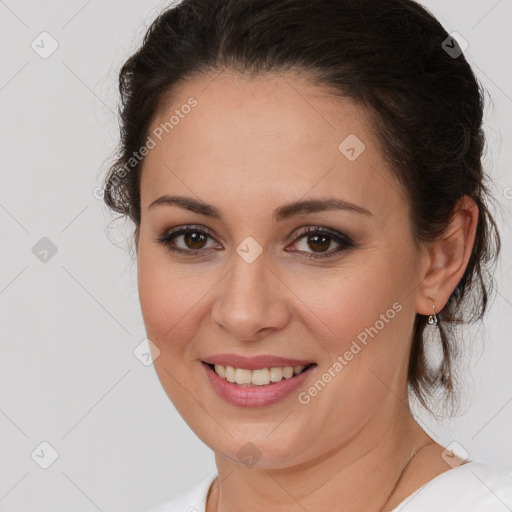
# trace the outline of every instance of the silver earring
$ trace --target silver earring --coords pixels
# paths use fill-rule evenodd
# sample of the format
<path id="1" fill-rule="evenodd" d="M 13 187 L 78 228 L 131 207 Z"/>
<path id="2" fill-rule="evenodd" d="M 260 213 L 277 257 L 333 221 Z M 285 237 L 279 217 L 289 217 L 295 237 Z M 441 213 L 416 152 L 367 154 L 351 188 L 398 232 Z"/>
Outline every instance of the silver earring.
<path id="1" fill-rule="evenodd" d="M 437 315 L 435 311 L 435 306 L 433 303 L 433 314 L 429 315 L 428 320 L 428 324 L 436 326 L 438 323 L 438 319 Z"/>

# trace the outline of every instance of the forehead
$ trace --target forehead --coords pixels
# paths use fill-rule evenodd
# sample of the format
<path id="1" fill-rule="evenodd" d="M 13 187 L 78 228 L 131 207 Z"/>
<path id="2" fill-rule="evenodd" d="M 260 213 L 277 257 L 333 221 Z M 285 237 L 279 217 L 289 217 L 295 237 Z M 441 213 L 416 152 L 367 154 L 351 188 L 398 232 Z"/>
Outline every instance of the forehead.
<path id="1" fill-rule="evenodd" d="M 228 191 L 242 204 L 260 200 L 266 205 L 274 198 L 277 204 L 316 192 L 321 195 L 338 191 L 343 195 L 350 195 L 350 201 L 365 203 L 373 195 L 374 206 L 379 207 L 379 196 L 392 193 L 397 187 L 382 157 L 368 116 L 364 109 L 349 99 L 333 96 L 327 89 L 314 85 L 298 75 L 273 74 L 251 79 L 231 72 L 201 76 L 182 84 L 175 90 L 164 108 L 160 108 L 154 117 L 149 133 L 156 143 L 145 159 L 141 185 L 142 209 L 146 208 L 158 195 L 177 191 L 206 198 L 221 197 Z"/>

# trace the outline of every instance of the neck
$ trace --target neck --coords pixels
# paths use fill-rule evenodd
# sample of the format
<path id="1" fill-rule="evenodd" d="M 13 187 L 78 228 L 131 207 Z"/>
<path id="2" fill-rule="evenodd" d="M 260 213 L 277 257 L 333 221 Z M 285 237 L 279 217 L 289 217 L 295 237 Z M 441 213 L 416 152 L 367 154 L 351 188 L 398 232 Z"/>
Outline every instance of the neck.
<path id="1" fill-rule="evenodd" d="M 413 418 L 408 408 L 400 404 L 396 410 L 374 416 L 353 438 L 315 459 L 299 465 L 275 469 L 248 468 L 217 454 L 216 461 L 219 477 L 212 487 L 207 503 L 207 512 L 222 512 L 230 510 L 264 511 L 271 512 L 286 509 L 309 510 L 332 509 L 332 504 L 336 502 L 336 508 L 350 510 L 354 512 L 378 512 L 385 509 L 385 505 L 391 498 L 401 475 L 402 470 L 414 453 L 431 440 Z"/>

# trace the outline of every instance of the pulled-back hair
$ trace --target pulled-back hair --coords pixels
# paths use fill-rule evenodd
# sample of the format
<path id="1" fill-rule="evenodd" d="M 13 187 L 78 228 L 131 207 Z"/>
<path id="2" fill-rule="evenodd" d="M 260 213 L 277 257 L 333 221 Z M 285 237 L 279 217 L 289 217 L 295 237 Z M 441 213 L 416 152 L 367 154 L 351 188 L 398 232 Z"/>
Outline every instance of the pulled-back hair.
<path id="1" fill-rule="evenodd" d="M 119 74 L 121 134 L 119 157 L 110 168 L 104 181 L 104 201 L 109 208 L 130 218 L 135 226 L 134 238 L 137 243 L 141 218 L 140 183 L 143 159 L 126 169 L 132 155 L 145 144 L 151 123 L 163 102 L 171 99 L 174 90 L 188 79 L 225 70 L 256 77 L 268 73 L 297 72 L 332 94 L 352 99 L 371 114 L 381 152 L 409 197 L 411 229 L 417 243 L 434 241 L 445 232 L 460 198 L 466 194 L 477 204 L 479 212 L 475 241 L 466 271 L 439 316 L 443 361 L 438 372 L 429 372 L 424 339 L 427 316 L 416 314 L 408 372 L 409 388 L 429 411 L 427 400 L 437 389 L 453 395 L 452 362 L 456 338 L 453 325 L 481 319 L 487 307 L 492 284 L 492 269 L 500 249 L 500 239 L 495 222 L 489 210 L 488 178 L 483 172 L 481 160 L 485 143 L 482 128 L 484 94 L 459 46 L 428 10 L 410 0 L 185 0 L 161 13 L 148 29 L 140 49 L 125 62 Z"/>

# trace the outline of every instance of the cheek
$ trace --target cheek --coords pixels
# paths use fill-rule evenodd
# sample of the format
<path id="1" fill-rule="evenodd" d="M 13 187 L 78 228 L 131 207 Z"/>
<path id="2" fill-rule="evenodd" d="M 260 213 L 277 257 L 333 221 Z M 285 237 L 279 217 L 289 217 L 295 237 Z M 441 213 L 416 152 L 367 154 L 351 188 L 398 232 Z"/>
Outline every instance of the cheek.
<path id="1" fill-rule="evenodd" d="M 376 251 L 364 258 L 354 256 L 352 260 L 340 265 L 339 269 L 326 271 L 296 272 L 288 278 L 293 281 L 293 291 L 300 300 L 304 314 L 316 325 L 327 350 L 334 353 L 347 350 L 353 340 L 361 333 L 360 339 L 364 340 L 365 329 L 370 328 L 376 324 L 379 331 L 389 330 L 388 326 L 395 322 L 397 305 L 393 310 L 393 304 L 402 300 L 401 283 L 403 279 L 398 273 L 396 267 L 385 254 L 378 255 Z"/>
<path id="2" fill-rule="evenodd" d="M 168 277 L 162 273 L 157 263 L 147 256 L 144 250 L 140 250 L 138 258 L 138 290 L 141 309 L 148 336 L 153 342 L 157 344 L 161 343 L 164 332 L 173 326 L 173 318 L 169 317 L 169 311 L 176 311 L 174 305 L 179 306 L 179 302 L 176 299 L 176 294 L 170 294 L 171 286 L 166 285 Z"/>
<path id="3" fill-rule="evenodd" d="M 197 294 L 197 282 L 185 278 L 169 268 L 169 264 L 162 255 L 160 250 L 149 247 L 142 241 L 139 251 L 137 265 L 138 290 L 141 309 L 148 337 L 157 345 L 170 345 L 167 340 L 172 340 L 179 325 L 179 320 L 184 317 L 191 307 L 193 296 Z"/>
<path id="4" fill-rule="evenodd" d="M 184 274 L 177 265 L 174 269 L 169 268 L 169 262 L 163 251 L 146 246 L 142 243 L 139 251 L 137 265 L 139 299 L 147 336 L 157 348 L 157 356 L 154 360 L 154 368 L 165 392 L 181 414 L 187 415 L 187 421 L 193 426 L 196 417 L 202 417 L 198 411 L 191 415 L 188 411 L 194 409 L 194 401 L 190 399 L 189 392 L 194 396 L 199 396 L 195 380 L 190 378 L 192 368 L 197 364 L 192 350 L 194 346 L 188 342 L 193 339 L 198 327 L 197 314 L 201 298 L 205 293 L 201 279 Z M 182 392 L 185 387 L 187 392 Z"/>
<path id="5" fill-rule="evenodd" d="M 202 320 L 205 316 L 205 309 L 209 296 L 221 276 L 206 265 L 202 267 L 181 263 L 173 263 L 170 257 L 159 247 L 146 246 L 142 243 L 139 251 L 137 264 L 138 278 L 138 291 L 142 314 L 148 338 L 167 353 L 194 349 L 193 343 L 189 343 L 200 329 Z M 194 359 L 194 354 L 184 354 L 184 357 Z"/>
<path id="6" fill-rule="evenodd" d="M 334 279 L 330 276 L 315 282 L 314 292 L 307 303 L 314 311 L 311 327 L 323 356 L 317 379 L 306 392 L 307 396 L 302 396 L 303 402 L 310 399 L 304 410 L 311 411 L 310 428 L 314 430 L 323 431 L 326 438 L 337 438 L 341 431 L 346 438 L 356 434 L 361 425 L 370 419 L 389 400 L 394 400 L 402 388 L 401 383 L 406 377 L 411 315 L 404 305 L 404 297 L 401 293 L 398 276 L 389 272 L 381 275 L 379 270 L 386 268 L 375 265 L 373 271 L 367 270 L 359 272 L 354 268 L 340 279 Z"/>
<path id="7" fill-rule="evenodd" d="M 361 258 L 356 259 L 340 268 L 338 272 L 316 273 L 316 279 L 304 274 L 295 278 L 294 293 L 303 300 L 303 313 L 323 354 L 321 375 L 327 373 L 325 379 L 334 382 L 329 388 L 330 399 L 343 402 L 351 409 L 361 404 L 369 405 L 368 401 L 372 399 L 376 402 L 390 390 L 385 386 L 393 387 L 396 377 L 405 378 L 410 337 L 414 313 L 408 304 L 410 288 L 407 277 L 414 269 L 409 267 L 407 255 L 400 259 L 402 265 L 396 265 L 397 256 L 375 250 Z"/>

